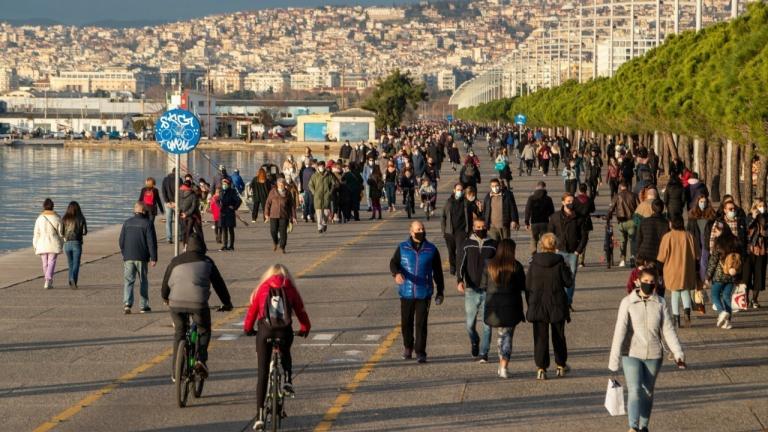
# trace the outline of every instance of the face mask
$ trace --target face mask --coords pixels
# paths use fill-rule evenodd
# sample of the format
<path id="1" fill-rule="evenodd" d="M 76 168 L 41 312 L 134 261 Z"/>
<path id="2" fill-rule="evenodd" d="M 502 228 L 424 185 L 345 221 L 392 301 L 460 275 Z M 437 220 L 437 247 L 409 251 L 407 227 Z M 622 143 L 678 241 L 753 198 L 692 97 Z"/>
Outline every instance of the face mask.
<path id="1" fill-rule="evenodd" d="M 475 197 L 473 196 L 467 195 L 467 200 L 470 201 L 474 201 L 475 199 Z"/>
<path id="2" fill-rule="evenodd" d="M 227 190 L 229 187 L 229 185 L 227 184 L 223 184 L 222 186 L 222 190 Z"/>
<path id="3" fill-rule="evenodd" d="M 759 214 L 760 213 L 762 214 L 765 213 L 765 208 L 763 207 L 758 207 Z"/>
<path id="4" fill-rule="evenodd" d="M 655 288 L 655 284 L 651 283 L 642 283 L 641 281 L 640 286 L 640 290 L 644 293 L 642 294 L 648 295 L 652 294 Z"/>
<path id="5" fill-rule="evenodd" d="M 461 199 L 463 196 L 463 191 L 455 191 L 455 198 L 457 199 Z"/>
<path id="6" fill-rule="evenodd" d="M 418 233 L 414 233 L 413 238 L 415 241 L 420 243 L 424 241 L 426 237 L 426 233 L 424 232 L 416 232 Z"/>
<path id="7" fill-rule="evenodd" d="M 496 194 L 497 193 L 499 193 L 500 189 L 499 187 L 492 187 L 492 192 Z"/>
<path id="8" fill-rule="evenodd" d="M 486 237 L 487 231 L 486 229 L 482 229 L 480 230 L 474 230 L 474 234 L 478 237 L 482 239 L 483 239 Z"/>
<path id="9" fill-rule="evenodd" d="M 574 204 L 572 203 L 568 203 L 570 204 L 566 204 L 565 207 L 570 210 L 573 210 L 574 206 Z"/>
<path id="10" fill-rule="evenodd" d="M 699 202 L 698 205 L 701 210 L 705 210 L 707 206 L 707 203 L 705 202 Z"/>
<path id="11" fill-rule="evenodd" d="M 369 166 L 373 166 L 374 165 L 374 161 L 370 160 L 369 159 L 368 164 Z"/>
<path id="12" fill-rule="evenodd" d="M 320 173 L 324 173 L 325 169 L 324 167 L 319 167 L 318 170 Z"/>
<path id="13" fill-rule="evenodd" d="M 734 211 L 728 211 L 727 213 L 727 217 L 730 219 L 735 219 L 736 217 L 736 212 Z"/>
<path id="14" fill-rule="evenodd" d="M 285 189 L 282 189 L 278 188 L 278 193 L 282 196 L 284 196 L 286 192 Z"/>

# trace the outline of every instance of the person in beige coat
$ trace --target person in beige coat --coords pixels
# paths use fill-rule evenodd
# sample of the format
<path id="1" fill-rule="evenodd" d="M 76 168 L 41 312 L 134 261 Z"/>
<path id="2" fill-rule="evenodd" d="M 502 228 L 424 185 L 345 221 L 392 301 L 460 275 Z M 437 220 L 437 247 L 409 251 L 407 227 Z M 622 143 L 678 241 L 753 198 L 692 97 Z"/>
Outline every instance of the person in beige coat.
<path id="1" fill-rule="evenodd" d="M 35 224 L 33 236 L 33 245 L 36 255 L 41 257 L 42 264 L 45 281 L 44 284 L 44 289 L 49 289 L 53 288 L 53 277 L 58 255 L 62 253 L 63 249 L 63 229 L 61 219 L 58 214 L 53 211 L 54 203 L 50 198 L 46 198 L 43 204 L 43 211 L 38 217 Z"/>
<path id="2" fill-rule="evenodd" d="M 671 291 L 671 310 L 675 322 L 680 328 L 679 304 L 682 299 L 685 316 L 684 321 L 685 328 L 690 325 L 691 299 L 691 290 L 695 290 L 698 282 L 696 263 L 700 253 L 697 242 L 695 242 L 691 234 L 686 231 L 682 217 L 674 216 L 670 223 L 671 230 L 661 238 L 657 260 L 663 264 L 664 285 Z"/>

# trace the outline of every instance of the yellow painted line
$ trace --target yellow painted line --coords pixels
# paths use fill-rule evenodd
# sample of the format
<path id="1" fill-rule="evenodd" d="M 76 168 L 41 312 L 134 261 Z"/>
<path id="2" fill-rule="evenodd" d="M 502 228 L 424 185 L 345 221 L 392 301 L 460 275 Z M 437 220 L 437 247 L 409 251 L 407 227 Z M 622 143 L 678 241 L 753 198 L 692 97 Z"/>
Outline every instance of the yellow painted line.
<path id="1" fill-rule="evenodd" d="M 321 422 L 315 427 L 314 432 L 326 432 L 330 431 L 335 421 L 351 400 L 353 395 L 361 384 L 372 372 L 375 367 L 383 358 L 400 334 L 400 326 L 398 325 L 391 331 L 377 349 L 365 363 L 357 372 L 349 383 L 345 386 L 337 397 L 332 405 L 326 412 Z"/>
<path id="2" fill-rule="evenodd" d="M 115 390 L 121 385 L 132 380 L 172 356 L 173 350 L 169 348 L 150 360 L 140 365 L 101 388 L 89 394 L 73 405 L 65 409 L 34 429 L 33 432 L 48 432 L 63 422 L 68 420 L 77 414 L 84 408 L 96 402 L 104 396 Z M 382 220 L 357 236 L 341 245 L 331 252 L 325 255 L 297 274 L 297 278 L 301 278 L 339 254 L 344 248 L 356 244 L 368 235 L 378 229 L 389 220 Z M 212 322 L 212 329 L 239 317 L 247 308 L 243 307 L 238 307 L 220 319 Z M 212 342 L 209 351 L 216 345 Z"/>

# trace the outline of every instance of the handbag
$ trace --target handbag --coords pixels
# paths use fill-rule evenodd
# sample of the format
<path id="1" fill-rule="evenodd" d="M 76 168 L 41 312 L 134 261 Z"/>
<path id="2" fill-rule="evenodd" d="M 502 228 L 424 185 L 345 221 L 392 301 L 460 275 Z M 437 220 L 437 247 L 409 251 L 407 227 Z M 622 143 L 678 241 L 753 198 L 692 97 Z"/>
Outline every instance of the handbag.
<path id="1" fill-rule="evenodd" d="M 504 161 L 500 161 L 495 163 L 495 170 L 498 171 L 502 171 L 507 165 Z"/>
<path id="2" fill-rule="evenodd" d="M 746 284 L 737 284 L 732 294 L 731 301 L 731 307 L 733 312 L 742 311 L 746 311 L 748 307 L 747 295 L 746 290 Z"/>
<path id="3" fill-rule="evenodd" d="M 626 414 L 624 402 L 623 388 L 617 380 L 613 379 L 609 379 L 608 382 L 605 400 L 605 407 L 611 416 L 620 416 Z"/>

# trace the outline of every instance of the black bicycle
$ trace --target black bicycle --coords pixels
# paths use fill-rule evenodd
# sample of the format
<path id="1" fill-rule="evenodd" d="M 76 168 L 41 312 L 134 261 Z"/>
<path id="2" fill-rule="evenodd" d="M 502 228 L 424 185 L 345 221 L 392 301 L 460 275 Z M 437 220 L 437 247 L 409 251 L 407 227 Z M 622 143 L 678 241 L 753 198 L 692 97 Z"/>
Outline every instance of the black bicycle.
<path id="1" fill-rule="evenodd" d="M 195 398 L 201 397 L 205 381 L 205 377 L 201 375 L 195 370 L 195 366 L 198 360 L 199 344 L 199 337 L 196 324 L 193 322 L 186 333 L 185 339 L 179 342 L 177 349 L 177 353 L 174 368 L 174 377 L 177 403 L 180 408 L 186 407 L 189 394 L 192 392 Z"/>
<path id="2" fill-rule="evenodd" d="M 281 338 L 275 338 L 273 339 L 267 339 L 267 343 L 272 343 L 272 353 L 269 370 L 267 390 L 263 408 L 263 428 L 259 427 L 258 422 L 254 424 L 253 430 L 269 430 L 276 432 L 281 429 L 282 421 L 287 415 L 284 409 L 284 400 L 286 396 L 293 397 L 292 393 L 286 393 L 283 388 L 283 384 L 285 379 L 285 371 L 283 370 L 281 356 Z"/>

